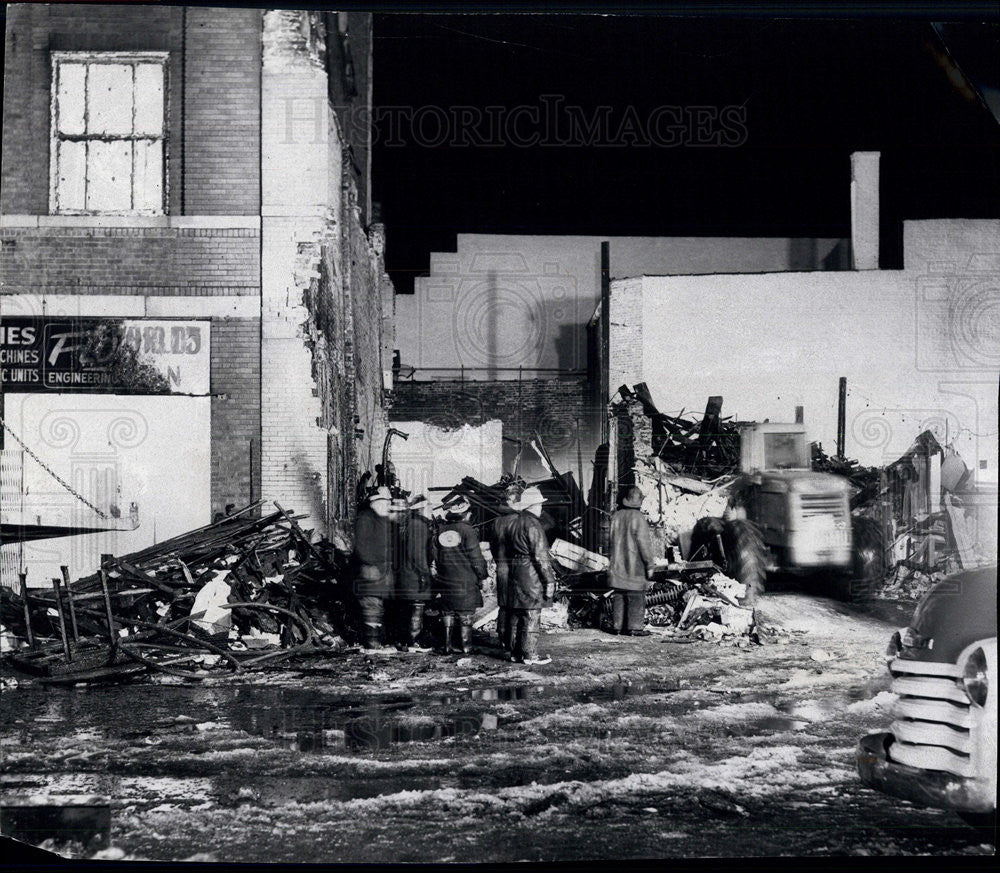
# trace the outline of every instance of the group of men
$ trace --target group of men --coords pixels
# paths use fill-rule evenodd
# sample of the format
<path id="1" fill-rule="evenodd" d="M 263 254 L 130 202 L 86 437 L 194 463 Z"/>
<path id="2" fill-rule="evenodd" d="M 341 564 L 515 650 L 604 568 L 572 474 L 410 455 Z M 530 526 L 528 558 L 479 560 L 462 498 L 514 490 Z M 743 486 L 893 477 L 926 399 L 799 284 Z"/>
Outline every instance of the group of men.
<path id="1" fill-rule="evenodd" d="M 443 520 L 434 520 L 430 504 L 424 497 L 401 511 L 394 510 L 391 489 L 380 486 L 368 497 L 367 506 L 357 514 L 354 551 L 355 575 L 354 588 L 362 631 L 362 645 L 367 652 L 381 649 L 387 606 L 393 627 L 394 645 L 401 651 L 431 651 L 421 644 L 426 603 L 439 594 L 443 633 L 441 653 L 451 654 L 456 629 L 459 652 L 471 653 L 473 615 L 483 605 L 482 584 L 488 577 L 487 564 L 480 546 L 481 535 L 470 522 L 471 506 L 463 497 L 447 505 Z M 505 491 L 502 510 L 483 532 L 496 564 L 497 630 L 500 645 L 512 661 L 532 665 L 549 663 L 551 658 L 538 652 L 541 608 L 554 600 L 556 584 L 546 533 L 540 521 L 544 497 L 538 488 L 510 484 Z M 652 577 L 655 557 L 649 526 L 641 511 L 642 492 L 629 488 L 611 522 L 609 581 L 614 593 L 612 632 L 644 637 L 650 633 L 644 627 L 645 591 Z"/>

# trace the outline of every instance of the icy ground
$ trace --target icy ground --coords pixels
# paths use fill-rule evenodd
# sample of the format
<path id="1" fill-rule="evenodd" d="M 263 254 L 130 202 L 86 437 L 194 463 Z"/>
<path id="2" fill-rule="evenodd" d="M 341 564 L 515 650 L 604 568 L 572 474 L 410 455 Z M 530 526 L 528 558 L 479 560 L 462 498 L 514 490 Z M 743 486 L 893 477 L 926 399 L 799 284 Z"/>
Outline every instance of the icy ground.
<path id="1" fill-rule="evenodd" d="M 543 645 L 554 663 L 529 670 L 501 661 L 486 634 L 472 658 L 419 654 L 349 655 L 252 680 L 211 680 L 195 686 L 174 682 L 69 690 L 25 684 L 4 693 L 0 717 L 0 784 L 5 798 L 107 795 L 112 804 L 109 858 L 242 861 L 487 861 L 688 856 L 991 854 L 994 850 L 951 813 L 914 807 L 863 788 L 854 769 L 854 747 L 860 735 L 887 727 L 892 698 L 882 656 L 890 633 L 909 618 L 906 609 L 861 610 L 798 591 L 767 595 L 760 609 L 765 623 L 786 629 L 778 643 L 745 649 L 709 642 L 678 642 L 663 636 L 619 639 L 591 629 L 544 634 Z"/>

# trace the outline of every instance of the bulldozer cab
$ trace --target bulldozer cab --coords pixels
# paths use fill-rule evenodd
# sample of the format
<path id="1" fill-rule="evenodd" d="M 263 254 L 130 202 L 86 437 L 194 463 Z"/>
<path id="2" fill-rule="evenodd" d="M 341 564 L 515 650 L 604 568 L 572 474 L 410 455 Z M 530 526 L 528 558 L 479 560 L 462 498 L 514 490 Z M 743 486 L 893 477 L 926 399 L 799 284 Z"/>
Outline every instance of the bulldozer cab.
<path id="1" fill-rule="evenodd" d="M 763 422 L 744 425 L 739 429 L 741 476 L 733 483 L 726 518 L 700 518 L 692 531 L 690 555 L 700 557 L 706 554 L 728 574 L 758 593 L 763 590 L 765 572 L 773 570 L 807 573 L 820 570 L 833 582 L 838 596 L 851 600 L 868 596 L 874 583 L 881 577 L 883 549 L 878 524 L 871 518 L 851 518 L 849 484 L 844 477 L 812 470 L 805 425 Z"/>
<path id="2" fill-rule="evenodd" d="M 740 450 L 741 472 L 752 473 L 770 471 L 808 471 L 811 467 L 805 424 L 772 423 L 771 422 L 747 424 L 740 429 Z"/>

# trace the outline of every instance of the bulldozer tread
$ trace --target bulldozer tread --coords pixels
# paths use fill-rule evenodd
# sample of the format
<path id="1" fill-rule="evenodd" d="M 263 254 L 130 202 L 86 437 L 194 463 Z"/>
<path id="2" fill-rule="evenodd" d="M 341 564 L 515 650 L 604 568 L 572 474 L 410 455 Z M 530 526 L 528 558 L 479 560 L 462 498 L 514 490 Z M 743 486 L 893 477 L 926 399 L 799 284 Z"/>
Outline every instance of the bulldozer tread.
<path id="1" fill-rule="evenodd" d="M 836 594 L 842 600 L 852 602 L 872 599 L 875 589 L 884 576 L 884 561 L 883 540 L 879 524 L 875 519 L 864 517 L 854 517 L 852 521 L 852 565 L 850 571 L 841 575 L 837 582 Z"/>
<path id="2" fill-rule="evenodd" d="M 759 531 L 753 523 L 744 519 L 725 519 L 714 517 L 699 519 L 694 528 L 691 540 L 691 559 L 699 559 L 699 549 L 706 558 L 714 561 L 730 577 L 747 586 L 747 602 L 749 606 L 764 592 L 766 572 L 766 547 Z M 721 538 L 724 555 L 719 553 L 716 535 Z"/>

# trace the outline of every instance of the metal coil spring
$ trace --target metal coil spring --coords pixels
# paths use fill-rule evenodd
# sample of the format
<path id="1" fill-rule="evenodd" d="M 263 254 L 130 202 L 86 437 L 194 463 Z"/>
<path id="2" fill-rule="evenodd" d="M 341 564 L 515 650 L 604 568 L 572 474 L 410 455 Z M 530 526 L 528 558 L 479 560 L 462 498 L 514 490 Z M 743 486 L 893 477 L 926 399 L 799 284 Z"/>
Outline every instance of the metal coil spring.
<path id="1" fill-rule="evenodd" d="M 646 606 L 667 605 L 675 605 L 680 602 L 683 589 L 679 587 L 671 587 L 671 588 L 658 591 L 653 593 L 647 594 L 645 602 Z"/>

